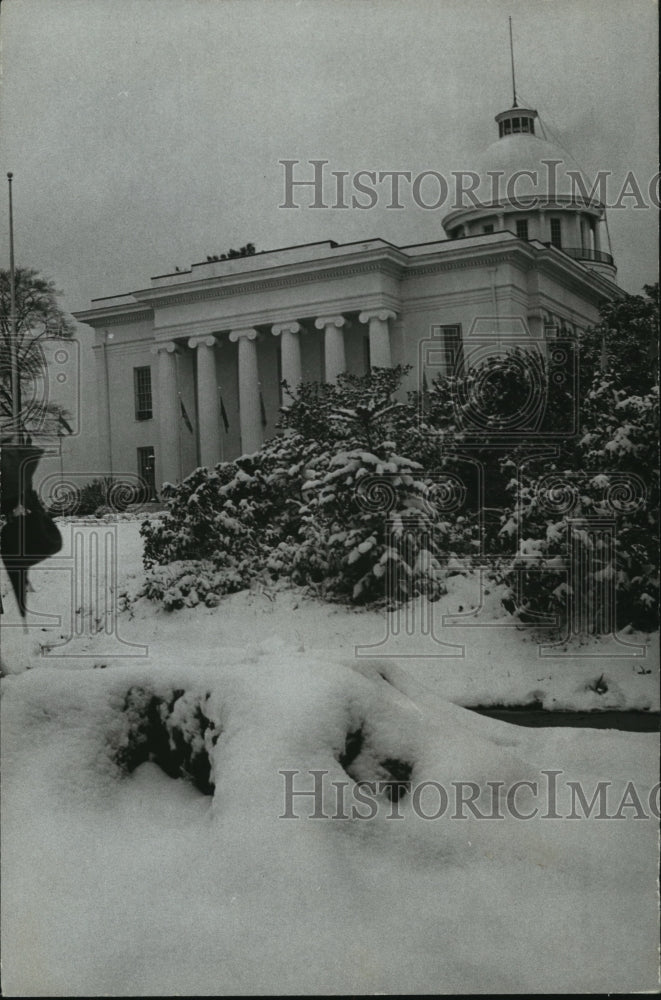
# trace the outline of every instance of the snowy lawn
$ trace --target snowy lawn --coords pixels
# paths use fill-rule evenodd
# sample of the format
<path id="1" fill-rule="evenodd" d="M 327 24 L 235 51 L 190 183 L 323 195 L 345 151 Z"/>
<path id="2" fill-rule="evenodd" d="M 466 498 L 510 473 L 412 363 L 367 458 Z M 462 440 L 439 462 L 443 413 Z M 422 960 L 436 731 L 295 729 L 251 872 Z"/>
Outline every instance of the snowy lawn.
<path id="1" fill-rule="evenodd" d="M 653 990 L 657 985 L 657 823 L 650 815 L 649 792 L 658 780 L 656 735 L 585 729 L 525 729 L 475 715 L 459 705 L 541 702 L 555 708 L 658 708 L 658 670 L 652 646 L 644 657 L 611 656 L 613 644 L 574 645 L 562 657 L 542 657 L 528 632 L 506 627 L 494 591 L 486 595 L 480 615 L 448 628 L 439 626 L 440 614 L 466 614 L 480 601 L 477 581 L 455 576 L 448 596 L 418 614 L 433 614 L 435 634 L 461 654 L 441 657 L 425 619 L 399 621 L 400 635 L 387 633 L 383 614 L 326 606 L 289 590 L 237 594 L 213 609 L 198 606 L 169 614 L 142 600 L 119 616 L 118 633 L 125 643 L 144 644 L 146 657 L 134 646 L 120 647 L 97 612 L 74 619 L 83 628 L 76 641 L 57 647 L 71 631 L 72 606 L 89 609 L 89 593 L 72 593 L 67 551 L 33 576 L 32 608 L 64 619 L 23 633 L 10 606 L 3 631 L 3 662 L 14 674 L 3 679 L 3 987 L 6 995 L 193 995 L 349 993 L 497 993 Z M 119 521 L 119 589 L 135 589 L 141 576 L 140 543 L 136 522 Z M 591 799 L 598 781 L 608 782 L 603 812 L 571 819 L 571 781 Z M 381 782 L 366 806 L 353 797 L 359 781 Z M 285 798 L 287 780 L 298 790 L 313 788 L 317 770 L 319 797 Z M 189 771 L 198 783 L 168 777 L 161 767 Z M 546 790 L 553 779 L 558 784 L 555 811 Z M 411 779 L 406 787 L 387 784 L 392 777 Z M 478 791 L 475 810 L 460 802 Z M 344 805 L 333 782 L 344 782 Z M 148 736 L 155 760 L 145 760 Z"/>

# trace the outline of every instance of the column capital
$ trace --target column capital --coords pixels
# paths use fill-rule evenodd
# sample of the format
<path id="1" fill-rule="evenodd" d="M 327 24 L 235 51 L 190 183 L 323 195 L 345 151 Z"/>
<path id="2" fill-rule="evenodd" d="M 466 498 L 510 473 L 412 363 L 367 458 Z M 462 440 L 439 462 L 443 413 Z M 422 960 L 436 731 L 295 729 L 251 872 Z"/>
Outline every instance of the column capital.
<path id="1" fill-rule="evenodd" d="M 315 321 L 315 327 L 320 330 L 329 327 L 333 327 L 340 329 L 343 327 L 346 321 L 344 316 L 340 315 L 333 315 L 329 316 L 320 316 Z"/>
<path id="2" fill-rule="evenodd" d="M 362 311 L 359 315 L 359 321 L 364 324 L 373 319 L 377 319 L 383 322 L 396 319 L 397 314 L 392 310 L 385 308 L 381 309 L 375 309 Z"/>
<path id="3" fill-rule="evenodd" d="M 244 328 L 240 329 L 232 330 L 229 335 L 230 342 L 237 342 L 242 338 L 252 341 L 256 339 L 258 335 L 258 331 L 253 328 Z"/>
<path id="4" fill-rule="evenodd" d="M 302 329 L 301 324 L 297 321 L 289 321 L 285 322 L 277 323 L 272 326 L 271 332 L 274 336 L 278 336 L 285 332 L 295 334 L 301 332 Z"/>
<path id="5" fill-rule="evenodd" d="M 193 349 L 199 346 L 213 347 L 216 343 L 216 338 L 211 335 L 193 336 L 188 341 L 188 346 Z"/>
<path id="6" fill-rule="evenodd" d="M 177 347 L 176 343 L 173 341 L 165 341 L 163 342 L 158 342 L 151 347 L 151 352 L 154 356 L 163 351 L 171 354 L 175 352 Z"/>

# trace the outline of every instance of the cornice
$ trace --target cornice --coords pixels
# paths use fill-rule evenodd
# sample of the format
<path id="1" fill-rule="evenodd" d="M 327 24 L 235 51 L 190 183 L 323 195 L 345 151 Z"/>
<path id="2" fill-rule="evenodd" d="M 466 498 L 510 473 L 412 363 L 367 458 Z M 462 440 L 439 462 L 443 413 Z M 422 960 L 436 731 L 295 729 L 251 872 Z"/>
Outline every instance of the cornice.
<path id="1" fill-rule="evenodd" d="M 358 313 L 367 309 L 388 309 L 399 313 L 401 309 L 401 301 L 389 293 L 378 291 L 320 299 L 302 304 L 298 308 L 290 303 L 276 308 L 236 310 L 221 316 L 213 316 L 201 319 L 197 318 L 170 324 L 165 323 L 155 326 L 153 333 L 156 340 L 224 333 L 234 328 L 251 327 L 265 327 L 270 330 L 274 324 L 284 323 L 289 324 L 295 320 L 301 323 L 306 321 L 314 325 L 314 320 L 321 316 Z"/>
<path id="2" fill-rule="evenodd" d="M 545 193 L 541 194 L 520 195 L 513 199 L 503 198 L 494 201 L 462 206 L 454 209 L 442 218 L 443 228 L 451 228 L 457 224 L 474 221 L 488 215 L 527 213 L 534 212 L 541 213 L 574 211 L 589 214 L 601 219 L 605 206 L 596 199 L 586 199 L 581 197 L 558 193 L 554 194 Z"/>
<path id="3" fill-rule="evenodd" d="M 139 338 L 135 338 L 125 341 L 116 341 L 112 340 L 108 342 L 93 344 L 91 346 L 93 351 L 100 355 L 105 351 L 114 354 L 120 351 L 128 355 L 144 353 L 145 349 L 150 347 L 154 341 L 153 335 L 150 333 Z"/>
<path id="4" fill-rule="evenodd" d="M 118 306 L 109 307 L 107 311 L 103 309 L 94 309 L 72 313 L 75 319 L 80 323 L 96 328 L 108 326 L 127 325 L 131 323 L 153 319 L 153 310 L 149 307 L 136 304 L 127 308 Z"/>
<path id="5" fill-rule="evenodd" d="M 457 259 L 417 265 L 410 265 L 407 270 L 406 278 L 455 270 L 478 268 L 497 265 L 503 262 L 513 260 L 516 255 L 511 248 L 506 251 L 497 255 L 492 253 L 487 255 L 473 256 L 467 256 L 462 259 Z"/>
<path id="6" fill-rule="evenodd" d="M 236 296 L 318 282 L 338 279 L 368 273 L 379 273 L 400 280 L 405 269 L 405 263 L 392 259 L 391 252 L 387 251 L 388 256 L 382 255 L 377 259 L 362 262 L 357 260 L 349 264 L 341 263 L 323 268 L 309 267 L 303 271 L 293 271 L 286 275 L 263 277 L 255 273 L 253 279 L 244 274 L 241 281 L 236 281 L 236 275 L 204 280 L 187 290 L 182 287 L 148 289 L 132 293 L 136 299 L 156 307 L 165 307 L 218 298 Z"/>
<path id="7" fill-rule="evenodd" d="M 612 282 L 575 261 L 537 243 L 525 243 L 508 234 L 508 238 L 496 243 L 491 236 L 487 245 L 462 246 L 461 241 L 442 241 L 442 247 L 420 255 L 411 255 L 395 247 L 381 247 L 376 250 L 359 251 L 349 259 L 312 261 L 271 268 L 271 272 L 258 271 L 214 277 L 177 285 L 144 289 L 133 293 L 134 301 L 77 312 L 74 318 L 95 328 L 154 320 L 154 310 L 217 299 L 252 296 L 260 292 L 340 280 L 344 278 L 369 274 L 380 274 L 398 282 L 446 272 L 495 267 L 504 263 L 512 263 L 524 273 L 538 268 L 569 290 L 599 301 L 617 295 L 620 290 Z M 378 302 L 371 302 L 374 292 L 369 292 L 356 304 L 345 308 L 364 310 L 375 307 L 390 307 L 397 310 L 397 303 L 388 301 L 388 295 Z M 342 300 L 354 302 L 355 296 L 348 294 L 337 299 L 333 296 L 324 299 L 324 313 L 342 311 Z M 184 321 L 170 325 L 172 329 L 199 331 L 206 323 Z M 272 309 L 266 319 L 256 319 L 258 323 L 277 322 L 282 314 L 280 309 Z M 308 303 L 297 308 L 312 314 L 313 304 Z M 225 319 L 210 320 L 212 331 Z M 160 323 L 155 332 L 166 331 L 168 326 Z M 261 316 L 263 310 L 250 310 L 250 315 Z M 284 318 L 290 319 L 291 304 Z"/>

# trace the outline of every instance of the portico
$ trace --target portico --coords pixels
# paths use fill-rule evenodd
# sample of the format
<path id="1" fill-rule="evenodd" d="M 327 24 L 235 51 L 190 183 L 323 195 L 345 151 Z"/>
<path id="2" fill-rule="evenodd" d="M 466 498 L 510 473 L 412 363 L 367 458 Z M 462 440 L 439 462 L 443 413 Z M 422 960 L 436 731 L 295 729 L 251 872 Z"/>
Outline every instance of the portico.
<path id="1" fill-rule="evenodd" d="M 275 423 L 274 409 L 283 401 L 281 381 L 294 391 L 304 378 L 332 382 L 347 369 L 348 356 L 353 371 L 367 370 L 367 358 L 374 365 L 389 367 L 391 363 L 390 324 L 397 314 L 391 309 L 361 311 L 348 309 L 344 313 L 288 319 L 284 321 L 220 330 L 213 333 L 160 341 L 151 348 L 157 360 L 157 388 L 161 473 L 164 482 L 180 479 L 177 443 L 180 434 L 182 378 L 177 369 L 177 358 L 189 352 L 194 358 L 193 380 L 198 464 L 212 467 L 223 458 L 222 450 L 221 385 L 229 379 L 236 381 L 241 453 L 249 454 L 259 449 L 264 440 L 267 425 Z M 270 339 L 275 346 L 275 364 L 267 364 L 263 355 Z"/>

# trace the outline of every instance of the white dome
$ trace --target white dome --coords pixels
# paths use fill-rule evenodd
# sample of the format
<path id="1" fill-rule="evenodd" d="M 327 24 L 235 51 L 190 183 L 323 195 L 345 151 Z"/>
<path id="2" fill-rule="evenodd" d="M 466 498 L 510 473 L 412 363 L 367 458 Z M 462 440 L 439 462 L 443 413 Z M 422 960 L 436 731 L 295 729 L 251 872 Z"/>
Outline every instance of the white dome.
<path id="1" fill-rule="evenodd" d="M 491 202 L 492 183 L 487 171 L 501 171 L 503 176 L 500 182 L 501 198 L 506 196 L 505 191 L 508 180 L 518 171 L 530 171 L 535 175 L 535 179 L 523 176 L 516 181 L 515 194 L 522 198 L 530 194 L 541 195 L 580 195 L 580 186 L 568 176 L 567 171 L 578 172 L 585 181 L 575 162 L 558 146 L 535 135 L 525 134 L 513 134 L 497 139 L 476 159 L 473 169 L 482 179 L 477 195 L 481 201 Z"/>
<path id="2" fill-rule="evenodd" d="M 471 178 L 465 170 L 457 175 L 454 205 L 441 221 L 449 239 L 489 236 L 499 231 L 509 231 L 521 240 L 551 245 L 612 279 L 615 273 L 613 258 L 600 248 L 600 223 L 604 215 L 604 207 L 592 193 L 593 185 L 589 185 L 573 157 L 559 146 L 538 135 L 536 125 L 538 115 L 535 110 L 515 105 L 495 116 L 500 137 L 471 163 Z"/>

